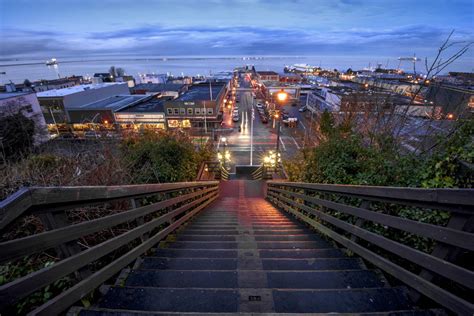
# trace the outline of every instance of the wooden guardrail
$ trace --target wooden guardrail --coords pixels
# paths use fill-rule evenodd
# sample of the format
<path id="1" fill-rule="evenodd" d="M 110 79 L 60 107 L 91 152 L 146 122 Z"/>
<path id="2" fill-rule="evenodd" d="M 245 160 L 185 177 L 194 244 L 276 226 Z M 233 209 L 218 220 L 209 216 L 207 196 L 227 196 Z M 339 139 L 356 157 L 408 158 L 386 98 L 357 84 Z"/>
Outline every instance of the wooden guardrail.
<path id="1" fill-rule="evenodd" d="M 155 245 L 173 231 L 216 199 L 218 195 L 218 181 L 213 181 L 161 184 L 113 186 L 63 187 L 34 187 L 21 190 L 0 203 L 0 232 L 4 231 L 16 220 L 27 215 L 38 215 L 47 230 L 41 233 L 0 243 L 0 263 L 6 262 L 52 249 L 56 250 L 61 259 L 53 264 L 0 286 L 0 313 L 36 291 L 44 288 L 62 278 L 72 274 L 76 275 L 77 283 L 32 311 L 29 315 L 57 315 L 98 287 Z M 67 212 L 76 208 L 94 205 L 113 205 L 114 202 L 126 202 L 130 208 L 107 216 L 73 224 L 68 222 Z M 128 224 L 129 230 L 88 248 L 81 249 L 76 241 L 85 236 L 118 226 Z M 125 253 L 111 261 L 103 262 L 104 266 L 96 271 L 88 271 L 88 266 L 98 260 L 114 253 L 124 247 L 128 247 Z"/>
<path id="2" fill-rule="evenodd" d="M 472 315 L 474 311 L 473 299 L 474 277 L 472 261 L 474 250 L 474 189 L 428 189 L 315 184 L 269 181 L 267 188 L 267 199 L 315 228 L 349 250 L 363 258 L 413 289 L 413 297 L 423 295 L 460 315 Z M 449 216 L 449 220 L 446 226 L 437 225 L 410 219 L 399 213 L 402 208 L 415 210 L 420 217 L 429 217 L 440 211 Z M 431 251 L 423 251 L 400 239 L 406 240 L 413 237 L 432 244 Z M 396 233 L 404 238 L 395 238 Z"/>

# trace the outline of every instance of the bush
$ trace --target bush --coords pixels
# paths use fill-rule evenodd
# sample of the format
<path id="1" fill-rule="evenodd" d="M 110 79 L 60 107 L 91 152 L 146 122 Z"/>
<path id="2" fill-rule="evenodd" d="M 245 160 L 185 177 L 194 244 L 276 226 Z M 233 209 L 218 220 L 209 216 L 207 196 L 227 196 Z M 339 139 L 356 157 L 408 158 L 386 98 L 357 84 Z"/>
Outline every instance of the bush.
<path id="1" fill-rule="evenodd" d="M 169 182 L 192 181 L 195 179 L 202 157 L 205 157 L 208 150 L 204 149 L 202 154 L 194 149 L 194 145 L 189 137 L 181 133 L 174 133 L 166 131 L 156 133 L 150 132 L 138 137 L 128 139 L 123 142 L 122 147 L 123 154 L 132 178 L 132 183 L 160 183 Z"/>
<path id="2" fill-rule="evenodd" d="M 34 143 L 35 123 L 26 117 L 21 113 L 17 113 L 5 117 L 0 120 L 0 125 L 1 153 L 7 160 L 17 160 L 31 149 Z"/>

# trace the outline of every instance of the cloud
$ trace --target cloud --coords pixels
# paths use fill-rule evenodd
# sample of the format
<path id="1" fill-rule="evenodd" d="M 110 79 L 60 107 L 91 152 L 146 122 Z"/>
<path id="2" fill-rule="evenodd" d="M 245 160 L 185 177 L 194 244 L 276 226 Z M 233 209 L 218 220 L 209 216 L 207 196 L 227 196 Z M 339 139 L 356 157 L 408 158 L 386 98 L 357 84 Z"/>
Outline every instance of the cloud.
<path id="1" fill-rule="evenodd" d="M 316 55 L 322 52 L 329 54 L 381 54 L 385 56 L 392 54 L 411 54 L 415 52 L 421 55 L 435 52 L 437 47 L 449 33 L 447 29 L 424 25 L 407 25 L 394 28 L 358 28 L 329 30 L 293 28 L 279 28 L 248 26 L 226 26 L 220 27 L 198 26 L 194 27 L 186 26 L 167 27 L 149 24 L 137 27 L 108 31 L 81 33 L 19 29 L 9 29 L 4 37 L 1 52 L 2 56 L 45 56 L 56 55 L 74 56 L 76 54 L 118 54 L 123 53 L 145 55 L 243 55 L 247 54 L 270 55 Z M 470 31 L 461 30 L 456 33 L 456 40 L 474 40 Z M 356 1 L 339 1 L 345 5 Z"/>

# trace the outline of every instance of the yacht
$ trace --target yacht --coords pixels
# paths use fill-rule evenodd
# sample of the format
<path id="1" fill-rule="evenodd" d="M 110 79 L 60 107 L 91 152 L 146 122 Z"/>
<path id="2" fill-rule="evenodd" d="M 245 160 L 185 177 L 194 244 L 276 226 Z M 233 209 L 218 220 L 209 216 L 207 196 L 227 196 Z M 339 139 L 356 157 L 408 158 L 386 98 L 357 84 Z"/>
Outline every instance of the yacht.
<path id="1" fill-rule="evenodd" d="M 48 66 L 57 65 L 58 63 L 56 59 L 54 58 L 51 59 L 46 61 L 46 65 Z"/>

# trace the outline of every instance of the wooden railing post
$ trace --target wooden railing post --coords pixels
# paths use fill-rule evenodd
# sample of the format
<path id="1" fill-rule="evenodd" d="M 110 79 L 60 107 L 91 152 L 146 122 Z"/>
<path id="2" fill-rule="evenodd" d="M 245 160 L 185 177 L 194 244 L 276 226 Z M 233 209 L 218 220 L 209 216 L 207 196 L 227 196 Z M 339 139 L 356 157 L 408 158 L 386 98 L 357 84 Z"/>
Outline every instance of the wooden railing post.
<path id="1" fill-rule="evenodd" d="M 465 231 L 471 233 L 474 231 L 474 216 L 465 214 L 456 213 L 452 213 L 449 221 L 446 227 L 456 230 Z M 439 242 L 437 242 L 436 246 L 432 249 L 431 255 L 438 258 L 451 262 L 456 262 L 456 259 L 460 257 L 462 249 L 449 245 Z M 422 269 L 419 275 L 423 278 L 428 281 L 433 281 L 436 277 L 433 273 L 425 269 Z M 418 302 L 422 296 L 419 292 L 412 290 L 408 293 L 413 301 Z"/>
<path id="2" fill-rule="evenodd" d="M 47 212 L 49 213 L 39 214 L 40 219 L 43 224 L 46 231 L 52 230 L 63 227 L 68 226 L 69 222 L 67 216 L 65 212 L 59 212 L 53 213 Z M 56 251 L 60 257 L 60 259 L 64 259 L 72 256 L 81 252 L 81 248 L 76 241 L 71 241 L 60 245 L 56 247 Z M 75 274 L 77 278 L 81 280 L 86 278 L 93 273 L 87 268 L 85 267 L 78 270 Z"/>
<path id="3" fill-rule="evenodd" d="M 140 207 L 140 202 L 135 198 L 131 198 L 130 201 L 133 210 L 139 207 Z M 144 217 L 140 217 L 136 219 L 136 222 L 137 226 L 140 226 L 144 224 Z M 148 233 L 144 233 L 140 238 L 142 242 L 146 241 L 149 237 L 149 235 Z"/>
<path id="4" fill-rule="evenodd" d="M 365 209 L 370 210 L 371 202 L 371 201 L 366 200 L 362 200 L 362 201 L 359 207 Z M 367 221 L 362 218 L 358 217 L 354 225 L 358 227 L 362 227 L 362 225 Z M 352 233 L 350 240 L 353 241 L 357 242 L 358 238 L 358 237 L 353 234 Z"/>

